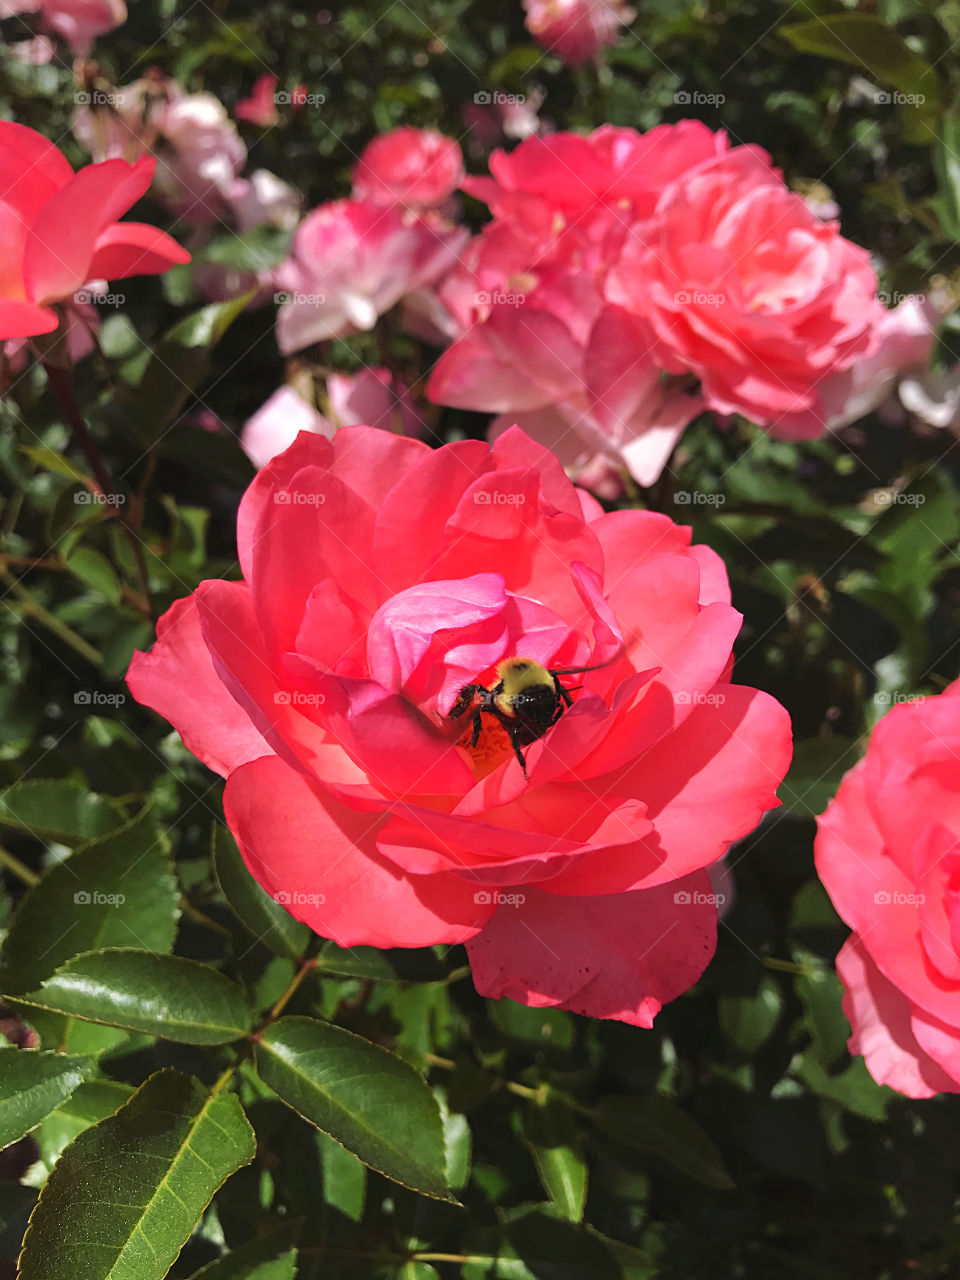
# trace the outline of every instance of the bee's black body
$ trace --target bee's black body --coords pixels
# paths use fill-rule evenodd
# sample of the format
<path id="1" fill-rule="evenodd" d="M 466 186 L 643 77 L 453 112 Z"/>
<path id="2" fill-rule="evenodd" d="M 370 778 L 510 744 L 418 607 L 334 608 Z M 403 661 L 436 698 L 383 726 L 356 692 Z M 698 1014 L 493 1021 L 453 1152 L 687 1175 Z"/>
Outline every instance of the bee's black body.
<path id="1" fill-rule="evenodd" d="M 560 683 L 559 674 L 574 674 L 573 670 L 550 671 L 530 659 L 514 658 L 505 660 L 498 665 L 499 682 L 490 689 L 478 684 L 470 684 L 462 688 L 447 718 L 453 720 L 472 712 L 473 720 L 471 747 L 476 747 L 481 731 L 483 713 L 493 715 L 507 732 L 526 778 L 526 764 L 521 748 L 543 737 L 572 703 L 569 690 Z"/>

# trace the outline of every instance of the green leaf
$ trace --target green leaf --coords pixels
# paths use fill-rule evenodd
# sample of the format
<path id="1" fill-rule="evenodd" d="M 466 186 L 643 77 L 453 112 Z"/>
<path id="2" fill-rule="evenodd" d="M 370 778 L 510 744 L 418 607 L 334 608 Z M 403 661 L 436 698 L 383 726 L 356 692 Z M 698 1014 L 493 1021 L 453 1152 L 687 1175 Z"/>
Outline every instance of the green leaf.
<path id="1" fill-rule="evenodd" d="M 0 953 L 0 989 L 10 994 L 33 990 L 69 957 L 84 951 L 117 946 L 137 946 L 153 952 L 167 952 L 173 947 L 179 910 L 179 892 L 165 849 L 165 843 L 148 809 L 109 835 L 87 845 L 67 860 L 54 866 L 22 901 Z M 43 948 L 36 945 L 39 938 L 45 939 Z"/>
<path id="2" fill-rule="evenodd" d="M 253 1159 L 256 1139 L 235 1094 L 212 1094 L 198 1081 L 169 1069 L 154 1074 L 117 1113 L 82 1133 L 63 1152 L 44 1187 L 26 1233 L 20 1261 L 19 1280 L 163 1280 L 214 1193 L 232 1173 Z"/>
<path id="3" fill-rule="evenodd" d="M 800 52 L 815 54 L 851 65 L 884 84 L 891 86 L 909 100 L 899 103 L 906 137 L 910 142 L 932 144 L 940 105 L 940 89 L 936 74 L 924 58 L 914 52 L 901 36 L 878 18 L 862 13 L 849 12 L 829 15 L 780 28 L 780 32 Z"/>
<path id="4" fill-rule="evenodd" d="M 256 1064 L 262 1080 L 292 1108 L 360 1158 L 368 1166 L 407 1187 L 433 1197 L 452 1200 L 443 1173 L 445 1162 L 443 1134 L 438 1106 L 427 1084 L 413 1068 L 387 1051 L 343 1029 L 305 1017 L 283 1017 L 268 1027 L 256 1049 Z"/>
<path id="5" fill-rule="evenodd" d="M 43 1120 L 35 1135 L 44 1162 L 48 1169 L 52 1167 L 65 1147 L 85 1129 L 116 1112 L 135 1092 L 132 1086 L 114 1080 L 96 1079 L 81 1083 L 69 1098 Z"/>
<path id="6" fill-rule="evenodd" d="M 79 579 L 100 593 L 110 604 L 117 605 L 121 603 L 123 596 L 122 586 L 114 568 L 102 553 L 91 547 L 79 547 L 68 555 L 65 562 L 70 571 Z"/>
<path id="7" fill-rule="evenodd" d="M 157 343 L 134 385 L 120 387 L 103 413 L 113 428 L 134 426 L 145 441 L 159 439 L 172 423 L 209 371 L 211 352 L 227 330 L 244 310 L 252 295 L 248 293 L 237 298 L 206 306 L 177 322 Z"/>
<path id="8" fill-rule="evenodd" d="M 302 1223 L 302 1219 L 288 1223 L 239 1246 L 223 1257 L 207 1264 L 191 1276 L 188 1280 L 293 1280 L 297 1273 L 297 1251 L 294 1245 L 299 1235 Z"/>
<path id="9" fill-rule="evenodd" d="M 937 207 L 940 223 L 948 239 L 960 240 L 960 114 L 955 111 L 947 111 L 942 118 L 933 153 L 933 161 L 939 188 Z"/>
<path id="10" fill-rule="evenodd" d="M 213 833 L 212 849 L 214 869 L 223 894 L 236 917 L 253 936 L 278 954 L 297 960 L 302 956 L 312 936 L 310 929 L 298 921 L 259 885 L 247 869 L 235 841 L 229 831 L 222 824 L 216 824 Z"/>
<path id="11" fill-rule="evenodd" d="M 834 796 L 844 774 L 856 764 L 861 754 L 858 742 L 844 737 L 818 737 L 796 742 L 791 767 L 778 792 L 786 811 L 805 817 L 815 817 L 822 814 Z"/>
<path id="12" fill-rule="evenodd" d="M 795 977 L 795 988 L 804 1008 L 806 1025 L 813 1041 L 814 1051 L 826 1066 L 845 1054 L 851 1027 L 842 1009 L 843 986 L 833 967 L 824 966 L 812 953 L 796 946 L 793 950 L 794 959 L 805 966 L 806 972 Z"/>
<path id="13" fill-rule="evenodd" d="M 80 1084 L 92 1065 L 92 1059 L 36 1050 L 0 1048 L 0 1149 L 25 1135 L 61 1104 Z"/>
<path id="14" fill-rule="evenodd" d="M 730 1189 L 734 1185 L 725 1167 L 719 1150 L 698 1123 L 676 1103 L 657 1094 L 646 1094 L 632 1097 L 605 1097 L 589 1114 L 601 1129 L 617 1141 L 627 1146 L 656 1154 L 669 1162 L 686 1175 L 705 1185 L 720 1189 Z"/>
<path id="15" fill-rule="evenodd" d="M 783 997 L 779 983 L 770 974 L 761 976 L 755 995 L 721 995 L 718 1002 L 719 1023 L 724 1037 L 744 1055 L 751 1056 L 766 1042 L 776 1027 L 783 1005 Z"/>
<path id="16" fill-rule="evenodd" d="M 116 803 L 91 791 L 79 783 L 64 779 L 38 779 L 13 783 L 0 794 L 0 824 L 30 834 L 68 844 L 83 842 L 103 835 L 124 823 L 125 815 Z"/>
<path id="17" fill-rule="evenodd" d="M 323 1175 L 323 1197 L 325 1202 L 356 1223 L 362 1221 L 366 1196 L 367 1176 L 366 1166 L 354 1155 L 322 1131 L 316 1133 Z"/>
<path id="18" fill-rule="evenodd" d="M 569 1107 L 556 1095 L 550 1095 L 545 1103 L 531 1102 L 522 1117 L 522 1131 L 525 1143 L 532 1156 L 545 1191 L 563 1217 L 574 1222 L 582 1221 L 587 1192 L 588 1170 L 581 1153 L 577 1127 Z"/>
<path id="19" fill-rule="evenodd" d="M 597 1232 L 557 1218 L 556 1213 L 541 1209 L 529 1213 L 503 1227 L 487 1228 L 468 1239 L 466 1249 L 472 1260 L 462 1267 L 463 1280 L 571 1280 L 575 1277 L 593 1280 L 622 1280 L 623 1271 L 608 1241 Z"/>
<path id="20" fill-rule="evenodd" d="M 29 459 L 42 468 L 85 486 L 89 484 L 91 478 L 61 453 L 45 446 L 20 445 L 20 449 Z"/>
<path id="21" fill-rule="evenodd" d="M 158 955 L 129 948 L 114 948 L 83 953 L 71 959 L 44 982 L 39 990 L 16 996 L 18 1002 L 91 1021 L 190 1044 L 223 1044 L 243 1037 L 251 1030 L 251 1012 L 239 987 L 208 965 L 176 956 Z"/>

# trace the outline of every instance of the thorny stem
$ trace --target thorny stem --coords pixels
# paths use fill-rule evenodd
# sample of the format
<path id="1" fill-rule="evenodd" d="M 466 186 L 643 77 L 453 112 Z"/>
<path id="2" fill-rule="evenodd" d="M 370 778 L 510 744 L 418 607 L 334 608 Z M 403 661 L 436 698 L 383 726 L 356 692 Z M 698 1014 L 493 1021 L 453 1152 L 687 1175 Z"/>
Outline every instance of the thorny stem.
<path id="1" fill-rule="evenodd" d="M 83 658 L 97 668 L 102 667 L 102 659 L 100 653 L 36 600 L 9 571 L 4 563 L 0 560 L 0 579 L 19 603 L 22 615 L 34 617 L 43 624 Z"/>
<path id="2" fill-rule="evenodd" d="M 72 379 L 69 370 L 40 357 L 50 385 L 78 445 L 88 460 L 99 488 L 106 498 L 119 499 L 123 497 L 116 488 L 104 463 L 97 445 L 86 424 L 75 398 Z M 132 549 L 143 597 L 146 602 L 149 616 L 153 617 L 147 569 L 141 538 L 124 511 L 122 501 L 116 501 L 117 518 Z"/>

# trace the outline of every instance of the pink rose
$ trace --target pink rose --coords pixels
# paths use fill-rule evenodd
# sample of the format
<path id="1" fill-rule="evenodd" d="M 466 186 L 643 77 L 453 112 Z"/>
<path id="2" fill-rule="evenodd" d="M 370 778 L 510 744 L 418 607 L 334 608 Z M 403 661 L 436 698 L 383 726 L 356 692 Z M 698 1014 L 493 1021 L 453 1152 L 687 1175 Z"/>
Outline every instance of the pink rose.
<path id="1" fill-rule="evenodd" d="M 373 328 L 378 317 L 408 294 L 434 283 L 450 269 L 468 235 L 435 215 L 423 216 L 393 206 L 386 208 L 365 202 L 343 200 L 323 205 L 305 217 L 295 233 L 291 255 L 275 272 L 276 287 L 284 294 L 277 320 L 277 340 L 284 355 L 318 342 Z"/>
<path id="2" fill-rule="evenodd" d="M 189 255 L 165 233 L 146 224 L 115 221 L 148 190 L 155 162 L 145 158 L 132 165 L 116 159 L 88 166 L 75 173 L 60 151 L 37 132 L 15 123 L 0 122 L 0 219 L 5 250 L 0 267 L 0 339 L 24 337 L 50 332 L 57 327 L 58 317 L 49 305 L 72 297 L 86 281 L 164 272 L 175 264 L 189 262 Z"/>
<path id="3" fill-rule="evenodd" d="M 260 472 L 241 503 L 237 528 L 243 582 L 207 581 L 162 617 L 154 650 L 134 656 L 127 681 L 135 697 L 172 720 L 191 752 L 226 777 L 225 812 L 252 875 L 317 932 L 344 945 L 404 946 L 466 943 L 479 993 L 649 1025 L 660 1007 L 696 982 L 714 950 L 717 911 L 707 869 L 771 807 L 790 756 L 790 728 L 784 708 L 763 692 L 730 684 L 731 645 L 740 625 L 720 559 L 665 516 L 629 509 L 609 515 L 568 481 L 556 459 L 514 429 L 489 446 L 468 440 L 433 450 L 418 441 L 365 427 L 346 427 L 329 440 L 306 434 Z M 573 704 L 543 734 L 524 740 L 525 770 L 499 721 L 486 714 L 473 747 L 470 720 L 447 718 L 466 684 L 496 682 L 495 665 L 512 656 L 548 667 L 599 667 L 564 681 Z"/>
<path id="4" fill-rule="evenodd" d="M 400 204 L 423 208 L 437 206 L 456 190 L 464 175 L 462 152 L 456 141 L 435 130 L 401 127 L 374 138 L 364 150 L 354 170 L 353 193 L 355 199 L 381 205 Z"/>
<path id="5" fill-rule="evenodd" d="M 25 12 L 38 13 L 45 29 L 58 35 L 68 43 L 74 53 L 84 56 L 88 54 L 95 38 L 112 30 L 126 20 L 127 10 L 125 0 L 0 0 L 0 19 Z"/>
<path id="6" fill-rule="evenodd" d="M 221 216 L 225 209 L 229 190 L 245 165 L 246 148 L 224 106 L 212 93 L 185 94 L 171 81 L 170 98 L 164 108 L 160 122 L 160 132 L 168 146 L 161 151 L 156 178 L 159 195 L 184 219 L 193 223 L 204 223 Z"/>
<path id="7" fill-rule="evenodd" d="M 342 426 L 368 424 L 412 436 L 422 435 L 425 424 L 407 386 L 387 368 L 377 367 L 364 369 L 353 375 L 333 374 L 327 378 L 327 389 L 331 410 Z"/>
<path id="8" fill-rule="evenodd" d="M 283 386 L 273 393 L 257 412 L 248 419 L 241 431 L 240 444 L 256 468 L 261 468 L 289 447 L 301 432 L 306 432 L 331 437 L 336 427 L 325 418 L 291 386 Z"/>
<path id="9" fill-rule="evenodd" d="M 883 310 L 875 329 L 878 344 L 873 353 L 857 360 L 847 369 L 828 378 L 820 385 L 819 395 L 827 415 L 827 428 L 833 431 L 860 419 L 889 402 L 896 408 L 896 401 L 892 399 L 897 384 L 907 372 L 925 373 L 932 356 L 939 317 L 934 307 L 924 299 L 907 297 L 893 309 Z"/>
<path id="10" fill-rule="evenodd" d="M 876 279 L 867 253 L 839 235 L 836 224 L 819 222 L 802 197 L 789 192 L 763 151 L 746 145 L 680 176 L 662 192 L 652 217 L 631 227 L 618 260 L 607 277 L 604 292 L 608 302 L 650 325 L 658 343 L 658 361 L 670 374 L 692 373 L 700 380 L 707 405 L 720 414 L 741 413 L 782 439 L 812 438 L 822 434 L 830 414 L 821 394 L 824 380 L 873 352 L 883 311 L 876 297 Z"/>
<path id="11" fill-rule="evenodd" d="M 633 21 L 636 13 L 621 0 L 523 0 L 527 29 L 544 48 L 575 68 L 597 54 L 601 48 L 616 44 L 620 27 Z"/>
<path id="12" fill-rule="evenodd" d="M 275 125 L 279 119 L 276 100 L 277 75 L 267 73 L 257 78 L 249 96 L 238 101 L 234 113 L 237 119 L 246 121 L 265 128 Z"/>
<path id="13" fill-rule="evenodd" d="M 846 775 L 835 798 L 820 819 L 815 848 L 817 871 L 842 918 L 854 930 L 837 957 L 837 971 L 846 989 L 843 1006 L 852 1027 L 849 1051 L 863 1055 L 873 1079 L 916 1099 L 942 1092 L 960 1092 L 960 722 L 960 680 L 941 694 L 894 707 L 873 730 L 866 756 Z"/>

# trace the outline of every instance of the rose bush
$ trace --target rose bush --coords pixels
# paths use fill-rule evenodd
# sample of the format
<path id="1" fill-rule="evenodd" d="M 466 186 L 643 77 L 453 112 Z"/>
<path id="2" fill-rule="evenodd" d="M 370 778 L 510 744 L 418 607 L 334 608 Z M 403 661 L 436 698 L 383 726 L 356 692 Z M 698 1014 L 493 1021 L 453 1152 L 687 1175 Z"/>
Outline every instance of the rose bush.
<path id="1" fill-rule="evenodd" d="M 52 332 L 60 321 L 50 305 L 71 298 L 88 281 L 164 272 L 174 264 L 189 262 L 190 256 L 169 235 L 147 224 L 116 221 L 148 190 L 154 171 L 154 160 L 145 158 L 132 165 L 118 159 L 90 165 L 75 173 L 61 152 L 39 133 L 13 122 L 0 121 L 0 219 L 5 251 L 0 270 L 0 338 L 19 338 Z"/>
<path id="2" fill-rule="evenodd" d="M 941 694 L 894 707 L 874 729 L 866 755 L 845 777 L 835 797 L 819 821 L 815 850 L 817 870 L 840 915 L 853 931 L 837 958 L 837 971 L 846 988 L 843 1007 L 852 1027 L 849 1051 L 863 1055 L 873 1079 L 917 1099 L 943 1092 L 960 1092 L 960 726 L 960 680 Z"/>
<path id="3" fill-rule="evenodd" d="M 557 462 L 518 430 L 505 432 L 491 448 L 470 440 L 437 449 L 372 428 L 354 427 L 325 439 L 305 434 L 261 471 L 243 500 L 237 525 L 244 582 L 208 581 L 164 615 L 153 651 L 135 656 L 127 679 L 134 696 L 171 720 L 192 752 L 227 778 L 224 807 L 252 875 L 310 925 L 342 945 L 405 946 L 466 942 L 479 992 L 649 1026 L 660 1007 L 694 983 L 714 951 L 717 910 L 706 870 L 772 806 L 791 752 L 788 716 L 768 694 L 730 684 L 731 646 L 740 624 L 719 558 L 664 516 L 634 510 L 608 514 L 568 482 Z M 490 680 L 495 663 L 515 654 L 556 667 L 602 665 L 582 676 L 572 709 L 526 751 L 527 778 L 499 725 L 488 725 L 472 750 L 445 718 L 465 683 Z"/>

